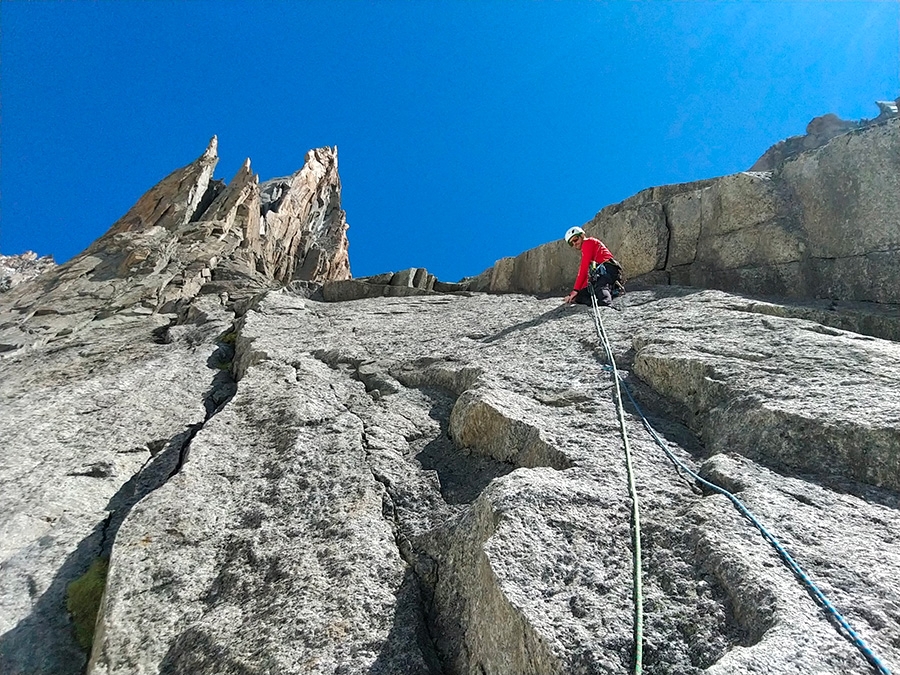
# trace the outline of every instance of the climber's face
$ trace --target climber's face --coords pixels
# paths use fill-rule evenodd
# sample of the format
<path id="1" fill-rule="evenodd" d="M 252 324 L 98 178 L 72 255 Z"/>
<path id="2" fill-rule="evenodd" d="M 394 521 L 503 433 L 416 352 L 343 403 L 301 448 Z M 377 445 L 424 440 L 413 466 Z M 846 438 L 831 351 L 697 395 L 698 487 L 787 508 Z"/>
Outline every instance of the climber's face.
<path id="1" fill-rule="evenodd" d="M 577 250 L 581 250 L 584 238 L 583 235 L 575 235 L 570 239 L 569 244 Z"/>

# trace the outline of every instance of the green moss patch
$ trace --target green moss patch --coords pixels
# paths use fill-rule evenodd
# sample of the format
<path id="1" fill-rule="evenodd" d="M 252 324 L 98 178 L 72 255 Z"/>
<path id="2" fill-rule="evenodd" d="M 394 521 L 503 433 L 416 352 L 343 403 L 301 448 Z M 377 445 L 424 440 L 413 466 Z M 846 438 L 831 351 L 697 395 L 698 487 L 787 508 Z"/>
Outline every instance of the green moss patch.
<path id="1" fill-rule="evenodd" d="M 77 641 L 84 650 L 90 650 L 93 641 L 96 619 L 106 582 L 109 562 L 104 558 L 97 558 L 83 575 L 69 584 L 67 588 L 67 608 L 72 617 Z"/>

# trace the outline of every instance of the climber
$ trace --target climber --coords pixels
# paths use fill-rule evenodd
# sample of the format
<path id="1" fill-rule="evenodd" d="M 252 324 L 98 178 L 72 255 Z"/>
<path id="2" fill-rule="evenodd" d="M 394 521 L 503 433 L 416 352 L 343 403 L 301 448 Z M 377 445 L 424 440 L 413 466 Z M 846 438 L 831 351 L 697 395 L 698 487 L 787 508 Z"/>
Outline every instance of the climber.
<path id="1" fill-rule="evenodd" d="M 565 240 L 568 244 L 581 252 L 581 262 L 573 290 L 565 298 L 565 304 L 580 304 L 591 305 L 590 287 L 592 285 L 599 305 L 611 307 L 613 297 L 623 291 L 621 267 L 614 259 L 607 247 L 598 239 L 591 237 L 586 237 L 583 229 L 579 227 L 572 227 L 565 233 Z"/>

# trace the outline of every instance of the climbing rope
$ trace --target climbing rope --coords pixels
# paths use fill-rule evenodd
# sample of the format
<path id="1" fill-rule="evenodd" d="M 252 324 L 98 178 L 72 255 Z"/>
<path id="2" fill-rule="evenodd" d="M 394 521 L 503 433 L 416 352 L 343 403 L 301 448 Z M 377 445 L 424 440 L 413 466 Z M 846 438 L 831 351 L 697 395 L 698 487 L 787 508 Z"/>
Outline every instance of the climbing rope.
<path id="1" fill-rule="evenodd" d="M 638 507 L 631 466 L 630 451 L 624 424 L 624 414 L 619 385 L 620 380 L 627 395 L 648 432 L 673 464 L 700 484 L 728 498 L 743 516 L 752 524 L 773 547 L 788 567 L 838 627 L 838 632 L 844 631 L 843 635 L 854 644 L 879 675 L 891 675 L 891 671 L 851 626 L 844 616 L 840 613 L 777 539 L 766 529 L 746 506 L 731 492 L 702 477 L 678 459 L 669 449 L 649 422 L 616 368 L 612 350 L 600 316 L 599 307 L 591 288 L 594 322 L 613 375 L 619 419 L 625 445 L 626 463 L 630 490 L 633 502 L 633 535 L 635 555 L 635 642 L 636 656 L 635 673 L 641 673 L 642 649 L 642 610 L 640 596 L 640 541 Z"/>
<path id="2" fill-rule="evenodd" d="M 590 285 L 594 322 L 608 359 L 613 369 L 613 378 L 617 412 L 624 449 L 629 494 L 632 502 L 631 527 L 633 552 L 633 591 L 634 613 L 634 643 L 635 647 L 634 674 L 641 675 L 643 655 L 643 609 L 641 547 L 641 534 L 639 504 L 632 465 L 630 446 L 625 423 L 624 408 L 612 350 L 603 325 L 595 293 L 592 284 Z"/>

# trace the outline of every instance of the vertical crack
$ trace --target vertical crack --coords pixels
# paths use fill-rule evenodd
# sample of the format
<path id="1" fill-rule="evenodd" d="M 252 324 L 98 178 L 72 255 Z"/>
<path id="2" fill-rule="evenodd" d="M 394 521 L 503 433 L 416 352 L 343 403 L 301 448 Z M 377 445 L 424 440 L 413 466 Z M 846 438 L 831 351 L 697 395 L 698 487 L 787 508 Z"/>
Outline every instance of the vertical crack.
<path id="1" fill-rule="evenodd" d="M 416 584 L 417 590 L 420 625 L 417 632 L 422 653 L 434 675 L 449 675 L 450 672 L 438 647 L 436 638 L 433 633 L 434 619 L 434 588 L 436 583 L 437 565 L 428 555 L 415 549 L 413 543 L 404 531 L 404 526 L 399 516 L 391 480 L 375 468 L 371 460 L 370 447 L 363 422 L 362 442 L 366 452 L 366 460 L 373 479 L 382 485 L 382 516 L 390 525 L 399 555 L 404 561 Z"/>
<path id="2" fill-rule="evenodd" d="M 177 459 L 173 467 L 164 480 L 158 485 L 146 493 L 148 494 L 162 485 L 181 471 L 187 459 L 189 451 L 189 447 L 194 438 L 205 425 L 206 420 L 203 422 L 197 423 L 189 426 L 187 430 L 181 435 L 181 439 L 177 444 L 177 449 L 174 454 L 177 454 Z"/>
<path id="3" fill-rule="evenodd" d="M 667 203 L 663 203 L 661 209 L 663 216 L 663 224 L 667 232 L 667 239 L 663 263 L 661 268 L 664 272 L 668 270 L 669 260 L 673 246 L 673 232 L 670 221 L 669 207 Z"/>
<path id="4" fill-rule="evenodd" d="M 427 362 L 389 369 L 391 387 L 381 386 L 383 364 L 372 363 L 371 371 L 360 372 L 364 363 L 347 354 L 316 352 L 312 356 L 366 385 L 367 396 L 358 388 L 344 406 L 362 422 L 361 440 L 369 472 L 382 489 L 382 518 L 389 525 L 396 549 L 408 572 L 397 598 L 395 628 L 404 625 L 404 632 L 415 631 L 417 647 L 434 675 L 490 668 L 506 657 L 484 651 L 492 633 L 499 631 L 503 650 L 510 649 L 527 672 L 560 672 L 555 660 L 526 616 L 510 602 L 490 571 L 487 559 L 479 551 L 495 523 L 490 507 L 478 499 L 494 478 L 510 473 L 517 465 L 471 448 L 450 432 L 451 414 L 465 390 L 471 393 L 475 372 L 458 364 Z M 518 448 L 535 461 L 522 461 L 522 465 L 543 466 L 536 453 L 523 451 L 537 444 L 539 434 L 499 403 L 491 431 L 503 447 Z M 391 653 L 389 636 L 381 654 Z M 388 664 L 387 655 L 371 673 Z M 458 517 L 463 518 L 456 526 L 447 526 Z"/>

